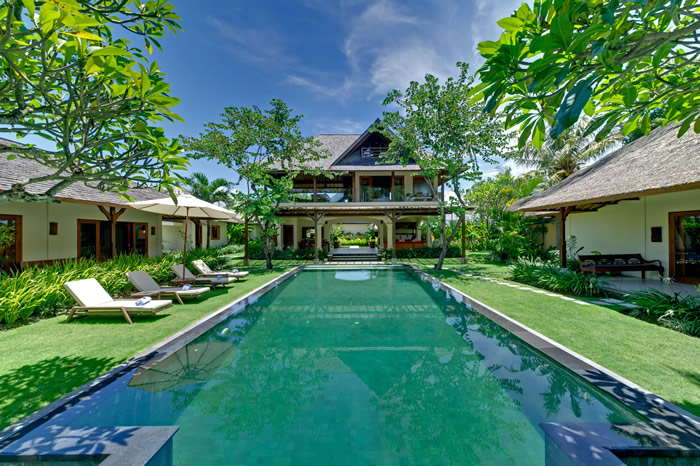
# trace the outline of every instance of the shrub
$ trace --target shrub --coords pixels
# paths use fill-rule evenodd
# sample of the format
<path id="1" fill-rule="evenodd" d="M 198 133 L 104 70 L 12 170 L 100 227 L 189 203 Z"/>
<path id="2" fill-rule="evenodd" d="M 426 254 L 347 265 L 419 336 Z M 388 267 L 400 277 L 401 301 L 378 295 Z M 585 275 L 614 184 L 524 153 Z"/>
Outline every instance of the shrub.
<path id="1" fill-rule="evenodd" d="M 131 291 L 131 286 L 125 276 L 126 271 L 145 270 L 157 281 L 163 282 L 171 277 L 170 265 L 175 264 L 173 255 L 151 258 L 134 255 L 124 255 L 108 261 L 98 262 L 94 260 L 76 259 L 66 260 L 42 267 L 31 267 L 8 274 L 0 274 L 0 323 L 11 325 L 18 321 L 26 320 L 33 316 L 51 315 L 73 306 L 73 300 L 63 287 L 64 282 L 88 278 L 96 278 L 110 295 L 122 295 Z"/>
<path id="2" fill-rule="evenodd" d="M 369 242 L 367 238 L 353 238 L 341 237 L 340 240 L 341 245 L 345 245 L 352 246 L 350 245 L 363 246 L 368 246 Z"/>
<path id="3" fill-rule="evenodd" d="M 511 264 L 511 272 L 514 280 L 557 292 L 568 293 L 584 296 L 596 296 L 604 294 L 603 287 L 607 282 L 592 274 L 584 274 L 579 271 L 567 269 L 562 270 L 553 263 L 531 258 L 520 258 Z"/>
<path id="4" fill-rule="evenodd" d="M 41 267 L 35 266 L 12 272 L 8 275 L 0 272 L 0 324 L 12 325 L 18 321 L 25 321 L 34 316 L 52 315 L 70 308 L 74 303 L 72 298 L 63 288 L 64 282 L 95 277 L 110 295 L 118 296 L 130 293 L 132 288 L 125 275 L 127 271 L 144 270 L 158 282 L 165 282 L 173 276 L 170 267 L 182 261 L 182 252 L 153 258 L 136 255 L 121 255 L 113 259 L 100 262 L 90 259 L 69 259 Z M 221 248 L 188 250 L 188 266 L 192 271 L 191 262 L 196 259 L 203 259 L 214 269 L 222 267 L 226 261 Z"/>
<path id="5" fill-rule="evenodd" d="M 671 295 L 655 289 L 646 289 L 648 290 L 632 293 L 626 296 L 626 301 L 642 309 L 647 315 L 660 324 L 678 331 L 684 333 L 695 336 L 700 336 L 700 298 L 692 296 L 683 296 L 676 292 Z"/>
<path id="6" fill-rule="evenodd" d="M 314 260 L 314 249 L 300 249 L 280 250 L 274 249 L 272 260 Z M 249 243 L 249 259 L 254 260 L 265 260 L 264 250 L 261 242 Z M 328 255 L 327 251 L 319 250 L 318 253 L 319 260 L 324 260 Z"/>
<path id="7" fill-rule="evenodd" d="M 396 251 L 396 257 L 400 259 L 427 258 L 439 258 L 441 251 L 441 247 L 420 247 L 422 248 L 404 249 L 400 249 Z M 446 257 L 448 258 L 461 257 L 461 248 L 455 244 L 448 247 Z M 386 249 L 382 251 L 382 256 L 386 259 L 392 258 L 392 249 Z"/>

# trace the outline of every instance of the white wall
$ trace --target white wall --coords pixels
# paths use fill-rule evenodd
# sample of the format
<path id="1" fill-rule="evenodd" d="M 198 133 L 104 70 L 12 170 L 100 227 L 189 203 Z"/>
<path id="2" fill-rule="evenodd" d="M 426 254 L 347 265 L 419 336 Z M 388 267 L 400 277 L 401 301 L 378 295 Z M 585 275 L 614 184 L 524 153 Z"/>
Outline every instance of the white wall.
<path id="1" fill-rule="evenodd" d="M 590 254 L 592 250 L 605 254 L 640 253 L 645 259 L 662 261 L 667 276 L 669 271 L 669 212 L 700 210 L 700 189 L 682 192 L 663 194 L 643 197 L 638 200 L 622 201 L 618 204 L 606 206 L 596 212 L 570 214 L 567 219 L 566 235 L 576 235 L 577 245 L 584 248 L 581 254 Z M 662 227 L 662 242 L 651 243 L 651 227 Z M 629 275 L 638 276 L 637 272 Z"/>
<path id="2" fill-rule="evenodd" d="M 180 221 L 168 220 L 163 220 L 163 250 L 168 252 L 175 251 L 182 251 L 184 246 L 184 219 Z M 224 246 L 228 244 L 227 229 L 227 223 L 211 221 L 211 225 L 218 225 L 220 228 L 220 240 L 210 240 L 209 244 L 211 248 Z M 194 249 L 196 240 L 196 225 L 190 220 L 187 230 L 188 242 L 188 249 Z M 202 236 L 202 246 L 206 247 L 207 229 L 206 222 L 204 219 L 201 223 Z"/>
<path id="3" fill-rule="evenodd" d="M 105 215 L 94 205 L 64 202 L 58 203 L 42 203 L 36 202 L 16 203 L 0 203 L 0 214 L 22 216 L 22 262 L 28 262 L 72 258 L 77 257 L 78 233 L 78 219 L 106 221 Z M 162 240 L 161 215 L 131 209 L 127 209 L 120 217 L 118 221 L 144 223 L 148 224 L 147 230 L 149 256 L 157 256 L 162 254 L 161 248 Z M 49 235 L 49 222 L 58 222 L 58 235 Z M 156 235 L 151 235 L 152 226 L 156 227 Z"/>

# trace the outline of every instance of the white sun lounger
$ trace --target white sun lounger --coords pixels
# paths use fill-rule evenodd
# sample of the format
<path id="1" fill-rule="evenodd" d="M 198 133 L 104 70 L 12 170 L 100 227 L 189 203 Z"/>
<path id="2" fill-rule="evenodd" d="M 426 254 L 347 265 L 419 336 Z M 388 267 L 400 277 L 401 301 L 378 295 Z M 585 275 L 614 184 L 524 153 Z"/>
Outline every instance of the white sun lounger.
<path id="1" fill-rule="evenodd" d="M 185 269 L 185 276 L 182 275 L 183 269 L 182 264 L 171 266 L 171 269 L 177 278 L 172 282 L 183 282 L 199 284 L 205 284 L 214 288 L 217 286 L 222 286 L 234 282 L 237 278 L 222 276 L 222 278 L 212 277 L 197 277 L 186 268 Z"/>
<path id="2" fill-rule="evenodd" d="M 143 305 L 136 305 L 137 299 L 114 300 L 104 289 L 95 278 L 86 279 L 68 282 L 63 285 L 66 290 L 76 301 L 80 305 L 74 307 L 68 312 L 68 316 L 65 322 L 71 322 L 74 318 L 89 315 L 122 315 L 129 324 L 133 324 L 130 315 L 155 314 L 161 310 L 172 306 L 172 301 L 168 300 L 153 300 Z M 77 313 L 83 314 L 80 316 L 76 316 Z"/>
<path id="3" fill-rule="evenodd" d="M 206 294 L 210 291 L 209 287 L 190 288 L 189 290 L 183 290 L 182 287 L 161 287 L 146 271 L 135 271 L 126 273 L 127 278 L 137 291 L 131 296 L 142 296 L 146 295 L 159 297 L 164 296 L 174 296 L 178 303 L 183 304 L 182 298 L 195 298 L 200 297 Z"/>
<path id="4" fill-rule="evenodd" d="M 193 266 L 197 271 L 201 277 L 216 277 L 220 275 L 224 277 L 231 277 L 235 278 L 239 280 L 246 278 L 250 273 L 246 271 L 232 272 L 234 271 L 212 271 L 208 265 L 202 260 L 195 260 L 191 262 Z"/>

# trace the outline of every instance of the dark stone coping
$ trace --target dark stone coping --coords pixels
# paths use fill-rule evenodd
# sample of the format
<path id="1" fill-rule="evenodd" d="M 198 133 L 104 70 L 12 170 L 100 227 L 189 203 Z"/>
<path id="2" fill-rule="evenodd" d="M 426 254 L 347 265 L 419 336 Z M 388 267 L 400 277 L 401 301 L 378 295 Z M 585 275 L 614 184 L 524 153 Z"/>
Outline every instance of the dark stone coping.
<path id="1" fill-rule="evenodd" d="M 700 464 L 700 418 L 573 351 L 430 275 L 424 271 L 409 264 L 402 265 L 438 285 L 441 289 L 513 334 L 525 343 L 587 381 L 600 390 L 647 418 L 651 422 L 626 425 L 601 424 L 569 424 L 543 423 L 542 427 L 546 434 L 548 442 L 559 447 L 558 454 L 565 454 L 556 461 L 554 456 L 551 464 L 559 464 L 564 457 L 571 464 L 625 464 L 613 453 L 618 453 L 622 456 L 670 456 L 697 457 Z M 646 446 L 640 446 L 640 442 L 646 442 Z"/>
<path id="2" fill-rule="evenodd" d="M 10 458 L 20 458 L 24 461 L 41 457 L 42 461 L 60 457 L 60 461 L 65 461 L 76 455 L 75 449 L 61 453 L 56 451 L 55 445 L 49 441 L 44 442 L 45 447 L 35 450 L 22 450 L 24 437 L 53 417 L 78 403 L 125 374 L 141 366 L 154 364 L 168 356 L 229 317 L 243 311 L 249 303 L 254 303 L 263 295 L 306 267 L 302 265 L 290 270 L 171 336 L 46 406 L 27 416 L 16 423 L 0 431 L 0 464 Z M 84 429 L 65 431 L 59 434 L 64 437 L 79 433 L 83 451 L 91 451 L 87 447 L 91 445 L 95 447 L 94 451 L 100 450 L 100 455 L 109 455 L 101 465 L 146 464 L 159 450 L 153 451 L 151 456 L 140 462 L 146 455 L 140 455 L 141 450 L 147 452 L 153 450 L 141 445 L 140 439 L 149 440 L 144 443 L 150 446 L 158 443 L 156 436 L 160 441 L 161 448 L 179 429 L 175 426 L 156 427 L 146 426 L 137 427 L 115 426 L 107 428 L 93 428 L 88 430 L 106 429 L 100 433 L 104 436 L 94 437 Z M 115 443 L 107 442 L 101 450 L 98 442 L 111 435 L 123 435 L 127 430 L 133 439 L 127 446 L 137 460 L 133 462 Z M 79 461 L 93 461 L 92 453 L 78 453 Z M 62 438 L 57 434 L 56 443 Z"/>

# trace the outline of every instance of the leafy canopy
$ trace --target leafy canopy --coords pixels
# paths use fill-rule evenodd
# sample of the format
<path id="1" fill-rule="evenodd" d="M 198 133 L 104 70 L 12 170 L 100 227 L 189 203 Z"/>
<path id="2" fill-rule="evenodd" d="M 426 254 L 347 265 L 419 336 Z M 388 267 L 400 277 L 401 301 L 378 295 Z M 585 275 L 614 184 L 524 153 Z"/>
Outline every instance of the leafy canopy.
<path id="1" fill-rule="evenodd" d="M 485 110 L 491 112 L 504 108 L 507 128 L 520 125 L 519 147 L 523 147 L 529 139 L 535 147 L 541 147 L 544 141 L 546 125 L 551 127 L 550 136 L 554 139 L 577 121 L 583 112 L 594 118 L 587 132 L 602 138 L 620 124 L 624 136 L 637 129 L 647 135 L 651 128 L 654 109 L 663 109 L 663 123 L 681 122 L 679 136 L 686 132 L 693 123 L 695 132 L 700 132 L 700 88 L 697 84 L 700 76 L 698 55 L 700 51 L 700 6 L 696 0 L 535 0 L 533 8 L 524 3 L 509 17 L 497 22 L 505 30 L 498 41 L 486 41 L 479 44 L 479 51 L 486 60 L 479 73 L 482 84 L 475 89 L 471 98 L 486 101 Z"/>
<path id="2" fill-rule="evenodd" d="M 170 109 L 180 101 L 169 95 L 169 85 L 155 62 L 147 57 L 167 30 L 177 31 L 179 18 L 167 0 L 22 0 L 1 2 L 0 17 L 3 27 L 0 46 L 0 133 L 13 133 L 18 137 L 29 135 L 40 136 L 54 143 L 54 150 L 44 150 L 32 145 L 0 146 L 0 152 L 8 153 L 9 158 L 19 157 L 37 161 L 52 171 L 47 175 L 33 175 L 0 194 L 0 200 L 51 200 L 64 188 L 75 182 L 92 182 L 101 190 L 125 191 L 131 182 L 141 186 L 155 182 L 169 189 L 177 180 L 174 171 L 186 166 L 177 143 L 166 138 L 159 124 L 164 120 L 181 119 Z M 32 184 L 53 181 L 52 188 L 37 195 L 28 195 L 27 190 Z M 145 47 L 145 51 L 131 43 L 137 37 Z"/>
<path id="3" fill-rule="evenodd" d="M 399 111 L 384 112 L 382 122 L 375 126 L 375 131 L 379 131 L 390 140 L 389 148 L 382 158 L 405 165 L 416 163 L 426 178 L 435 198 L 437 193 L 433 182 L 438 180 L 447 184 L 456 195 L 449 200 L 449 212 L 462 217 L 468 209 L 464 196 L 464 183 L 481 178 L 480 160 L 491 162 L 504 146 L 506 139 L 500 122 L 482 111 L 480 107 L 469 103 L 468 96 L 472 90 L 474 78 L 468 71 L 468 63 L 457 63 L 460 73 L 457 78 L 451 77 L 441 84 L 436 76 L 427 74 L 423 83 L 412 81 L 405 92 L 392 90 L 382 104 L 399 106 Z M 448 205 L 440 200 L 441 240 L 442 252 L 435 269 L 440 269 L 449 245 L 454 237 L 454 230 L 447 238 L 447 221 Z"/>
<path id="4" fill-rule="evenodd" d="M 205 123 L 206 131 L 197 137 L 182 137 L 183 145 L 194 158 L 207 158 L 236 171 L 239 177 L 235 183 L 243 188 L 231 194 L 235 209 L 247 218 L 251 218 L 261 226 L 269 269 L 271 267 L 271 251 L 268 244 L 276 233 L 274 227 L 279 221 L 277 214 L 280 203 L 291 202 L 293 179 L 300 173 L 321 174 L 321 170 L 313 167 L 313 162 L 328 156 L 327 152 L 320 149 L 320 143 L 312 137 L 303 136 L 299 128 L 300 116 L 294 114 L 282 100 L 273 99 L 268 110 L 257 107 L 228 107 L 224 109 L 221 123 Z"/>

